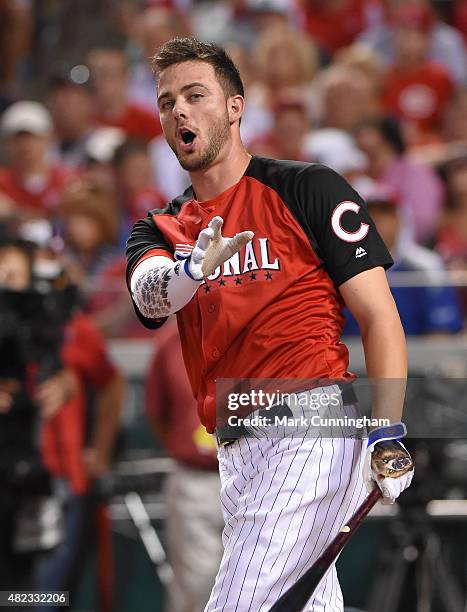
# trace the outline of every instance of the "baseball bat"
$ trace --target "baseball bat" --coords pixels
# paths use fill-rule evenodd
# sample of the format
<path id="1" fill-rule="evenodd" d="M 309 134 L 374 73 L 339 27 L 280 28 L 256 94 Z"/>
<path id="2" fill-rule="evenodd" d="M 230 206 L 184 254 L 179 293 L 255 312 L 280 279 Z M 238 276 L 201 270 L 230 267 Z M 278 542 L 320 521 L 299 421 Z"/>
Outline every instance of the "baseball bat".
<path id="1" fill-rule="evenodd" d="M 356 511 L 349 521 L 342 527 L 340 531 L 310 568 L 306 571 L 300 579 L 283 594 L 270 610 L 270 612 L 301 612 L 312 595 L 321 580 L 329 568 L 343 548 L 361 524 L 366 516 L 382 495 L 381 490 L 376 486 Z"/>

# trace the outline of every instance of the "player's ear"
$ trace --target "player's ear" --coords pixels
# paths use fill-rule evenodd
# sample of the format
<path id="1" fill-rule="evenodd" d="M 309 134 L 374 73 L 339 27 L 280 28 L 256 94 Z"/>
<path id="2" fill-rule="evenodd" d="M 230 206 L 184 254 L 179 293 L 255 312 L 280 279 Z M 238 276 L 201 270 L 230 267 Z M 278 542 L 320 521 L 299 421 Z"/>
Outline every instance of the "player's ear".
<path id="1" fill-rule="evenodd" d="M 227 103 L 228 112 L 229 116 L 229 121 L 231 125 L 234 123 L 239 121 L 243 113 L 245 105 L 245 99 L 240 95 L 236 95 L 228 98 Z"/>

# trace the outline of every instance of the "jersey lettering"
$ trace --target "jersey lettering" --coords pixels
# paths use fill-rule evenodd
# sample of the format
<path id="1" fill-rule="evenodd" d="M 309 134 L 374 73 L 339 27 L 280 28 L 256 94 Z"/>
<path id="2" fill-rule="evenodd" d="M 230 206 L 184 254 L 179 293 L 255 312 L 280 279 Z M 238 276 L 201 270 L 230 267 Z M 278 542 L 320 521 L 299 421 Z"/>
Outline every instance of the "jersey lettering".
<path id="1" fill-rule="evenodd" d="M 223 276 L 240 275 L 240 255 L 238 252 L 232 256 L 232 257 L 225 261 L 223 265 L 224 269 Z"/>
<path id="2" fill-rule="evenodd" d="M 256 258 L 253 246 L 253 241 L 246 244 L 245 251 L 245 258 L 244 262 L 243 273 L 245 273 L 249 271 L 258 270 L 259 268 Z"/>
<path id="3" fill-rule="evenodd" d="M 267 269 L 280 270 L 280 264 L 278 258 L 277 258 L 272 262 L 269 261 L 268 244 L 268 238 L 259 238 L 261 254 L 262 263 L 261 268 Z"/>

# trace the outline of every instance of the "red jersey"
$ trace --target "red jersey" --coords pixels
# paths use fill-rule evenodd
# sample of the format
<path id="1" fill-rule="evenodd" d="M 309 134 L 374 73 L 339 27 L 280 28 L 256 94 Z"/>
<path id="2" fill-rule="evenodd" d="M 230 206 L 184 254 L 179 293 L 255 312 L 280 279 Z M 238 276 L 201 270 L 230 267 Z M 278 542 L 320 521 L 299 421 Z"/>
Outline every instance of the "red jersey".
<path id="1" fill-rule="evenodd" d="M 407 72 L 401 69 L 395 68 L 390 71 L 386 77 L 383 101 L 386 110 L 399 118 L 415 124 L 421 131 L 428 131 L 437 128 L 443 112 L 453 92 L 453 84 L 449 74 L 444 67 L 433 62 L 428 62 L 416 72 Z"/>
<path id="2" fill-rule="evenodd" d="M 65 367 L 71 368 L 78 376 L 80 389 L 57 413 L 54 417 L 44 422 L 42 433 L 42 449 L 45 466 L 55 475 L 63 477 L 67 480 L 75 493 L 81 494 L 87 490 L 88 483 L 83 461 L 83 450 L 86 444 L 87 414 L 87 391 L 104 389 L 115 374 L 115 368 L 109 359 L 102 336 L 89 317 L 79 313 L 70 322 L 65 331 L 65 339 L 62 351 L 62 357 Z"/>
<path id="3" fill-rule="evenodd" d="M 340 339 L 344 321 L 342 313 L 343 301 L 337 287 L 362 271 L 378 266 L 390 267 L 392 259 L 378 234 L 361 198 L 339 174 L 321 165 L 253 157 L 240 181 L 212 200 L 201 202 L 195 201 L 191 187 L 164 209 L 151 211 L 148 217 L 135 225 L 127 244 L 127 282 L 129 286 L 132 271 L 145 255 L 162 250 L 171 255 L 182 245 L 194 245 L 201 231 L 216 214 L 224 219 L 223 234 L 229 236 L 246 229 L 254 231 L 254 240 L 205 280 L 191 300 L 177 314 L 184 358 L 202 424 L 212 433 L 216 425 L 215 382 L 218 378 L 354 379 L 348 371 L 348 350 Z M 140 320 L 148 327 L 156 328 L 161 322 L 143 317 L 137 310 Z"/>
<path id="4" fill-rule="evenodd" d="M 146 141 L 152 140 L 161 134 L 162 130 L 159 119 L 153 113 L 138 105 L 133 103 L 129 103 L 120 117 L 112 119 L 102 116 L 98 117 L 98 123 L 101 125 L 115 127 L 122 129 L 129 137 Z"/>

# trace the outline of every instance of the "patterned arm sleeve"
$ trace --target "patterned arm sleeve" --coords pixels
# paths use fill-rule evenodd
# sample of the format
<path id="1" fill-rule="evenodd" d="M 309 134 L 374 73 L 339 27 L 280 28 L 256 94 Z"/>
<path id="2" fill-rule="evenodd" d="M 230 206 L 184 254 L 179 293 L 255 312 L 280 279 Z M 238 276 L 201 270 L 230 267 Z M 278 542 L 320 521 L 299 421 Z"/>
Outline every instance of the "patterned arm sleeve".
<path id="1" fill-rule="evenodd" d="M 126 249 L 127 267 L 126 276 L 127 286 L 132 300 L 136 315 L 140 322 L 146 327 L 150 329 L 155 329 L 159 327 L 167 320 L 167 316 L 155 317 L 144 316 L 135 301 L 131 287 L 131 282 L 135 269 L 143 264 L 146 259 L 155 256 L 162 256 L 170 262 L 173 258 L 173 250 L 162 234 L 156 226 L 153 220 L 151 211 L 146 218 L 139 220 L 134 226 L 127 242 Z"/>
<path id="2" fill-rule="evenodd" d="M 165 256 L 153 256 L 146 259 L 136 267 L 131 278 L 131 289 L 133 300 L 144 318 L 155 319 L 163 318 L 175 313 L 186 305 L 193 296 L 202 280 L 193 279 L 187 268 L 188 260 L 175 262 Z"/>

